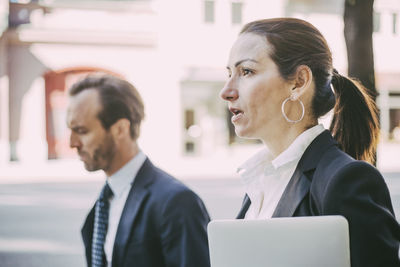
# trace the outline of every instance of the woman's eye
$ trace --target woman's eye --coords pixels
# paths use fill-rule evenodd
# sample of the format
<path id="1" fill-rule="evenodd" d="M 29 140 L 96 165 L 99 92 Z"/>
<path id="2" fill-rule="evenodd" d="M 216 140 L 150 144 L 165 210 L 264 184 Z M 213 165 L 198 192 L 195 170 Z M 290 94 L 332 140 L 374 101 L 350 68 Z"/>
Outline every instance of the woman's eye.
<path id="1" fill-rule="evenodd" d="M 245 77 L 246 76 L 253 73 L 250 69 L 242 69 L 242 73 Z"/>

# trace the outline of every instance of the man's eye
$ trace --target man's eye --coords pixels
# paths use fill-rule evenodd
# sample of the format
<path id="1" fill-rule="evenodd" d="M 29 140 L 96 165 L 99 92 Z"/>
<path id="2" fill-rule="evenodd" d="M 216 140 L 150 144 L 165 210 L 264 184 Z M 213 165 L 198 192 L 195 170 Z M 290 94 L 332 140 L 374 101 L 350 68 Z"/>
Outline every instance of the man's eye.
<path id="1" fill-rule="evenodd" d="M 86 134 L 87 132 L 85 129 L 79 128 L 74 131 L 78 134 Z"/>

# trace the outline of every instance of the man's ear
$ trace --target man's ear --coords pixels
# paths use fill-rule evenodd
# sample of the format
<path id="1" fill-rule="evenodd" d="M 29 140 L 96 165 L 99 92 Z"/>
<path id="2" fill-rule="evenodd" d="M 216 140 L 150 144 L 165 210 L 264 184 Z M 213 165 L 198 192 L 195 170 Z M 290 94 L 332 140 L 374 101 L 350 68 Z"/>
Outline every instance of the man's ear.
<path id="1" fill-rule="evenodd" d="M 130 122 L 129 120 L 125 118 L 122 118 L 118 120 L 110 127 L 111 134 L 113 135 L 114 139 L 115 140 L 119 140 L 128 136 L 130 136 Z"/>
<path id="2" fill-rule="evenodd" d="M 295 85 L 293 89 L 292 87 L 291 94 L 291 98 L 292 100 L 296 100 L 302 95 L 306 92 L 312 87 L 313 75 L 311 70 L 308 66 L 304 65 L 301 65 L 297 68 L 296 73 L 294 79 L 294 83 Z"/>

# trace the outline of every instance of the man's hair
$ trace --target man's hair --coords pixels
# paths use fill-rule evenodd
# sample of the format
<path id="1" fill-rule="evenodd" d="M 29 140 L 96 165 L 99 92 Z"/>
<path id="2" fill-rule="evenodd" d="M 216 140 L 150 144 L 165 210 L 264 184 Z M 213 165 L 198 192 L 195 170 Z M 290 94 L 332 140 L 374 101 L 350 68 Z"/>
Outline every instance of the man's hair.
<path id="1" fill-rule="evenodd" d="M 69 91 L 69 96 L 74 96 L 87 89 L 93 89 L 98 91 L 100 98 L 102 108 L 97 115 L 103 126 L 107 130 L 117 121 L 122 118 L 128 119 L 130 122 L 130 134 L 132 139 L 135 140 L 139 137 L 140 125 L 144 117 L 144 107 L 142 99 L 135 87 L 126 80 L 107 74 L 90 74 L 83 79 L 73 84 Z"/>

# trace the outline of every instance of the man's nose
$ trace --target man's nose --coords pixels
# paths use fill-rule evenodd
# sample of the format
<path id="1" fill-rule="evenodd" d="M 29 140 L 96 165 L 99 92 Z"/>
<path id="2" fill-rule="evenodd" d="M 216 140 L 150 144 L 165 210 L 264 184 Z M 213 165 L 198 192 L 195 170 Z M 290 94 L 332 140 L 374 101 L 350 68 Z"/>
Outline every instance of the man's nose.
<path id="1" fill-rule="evenodd" d="M 80 146 L 80 142 L 78 136 L 73 132 L 71 132 L 70 137 L 70 147 L 73 148 L 78 148 Z"/>

